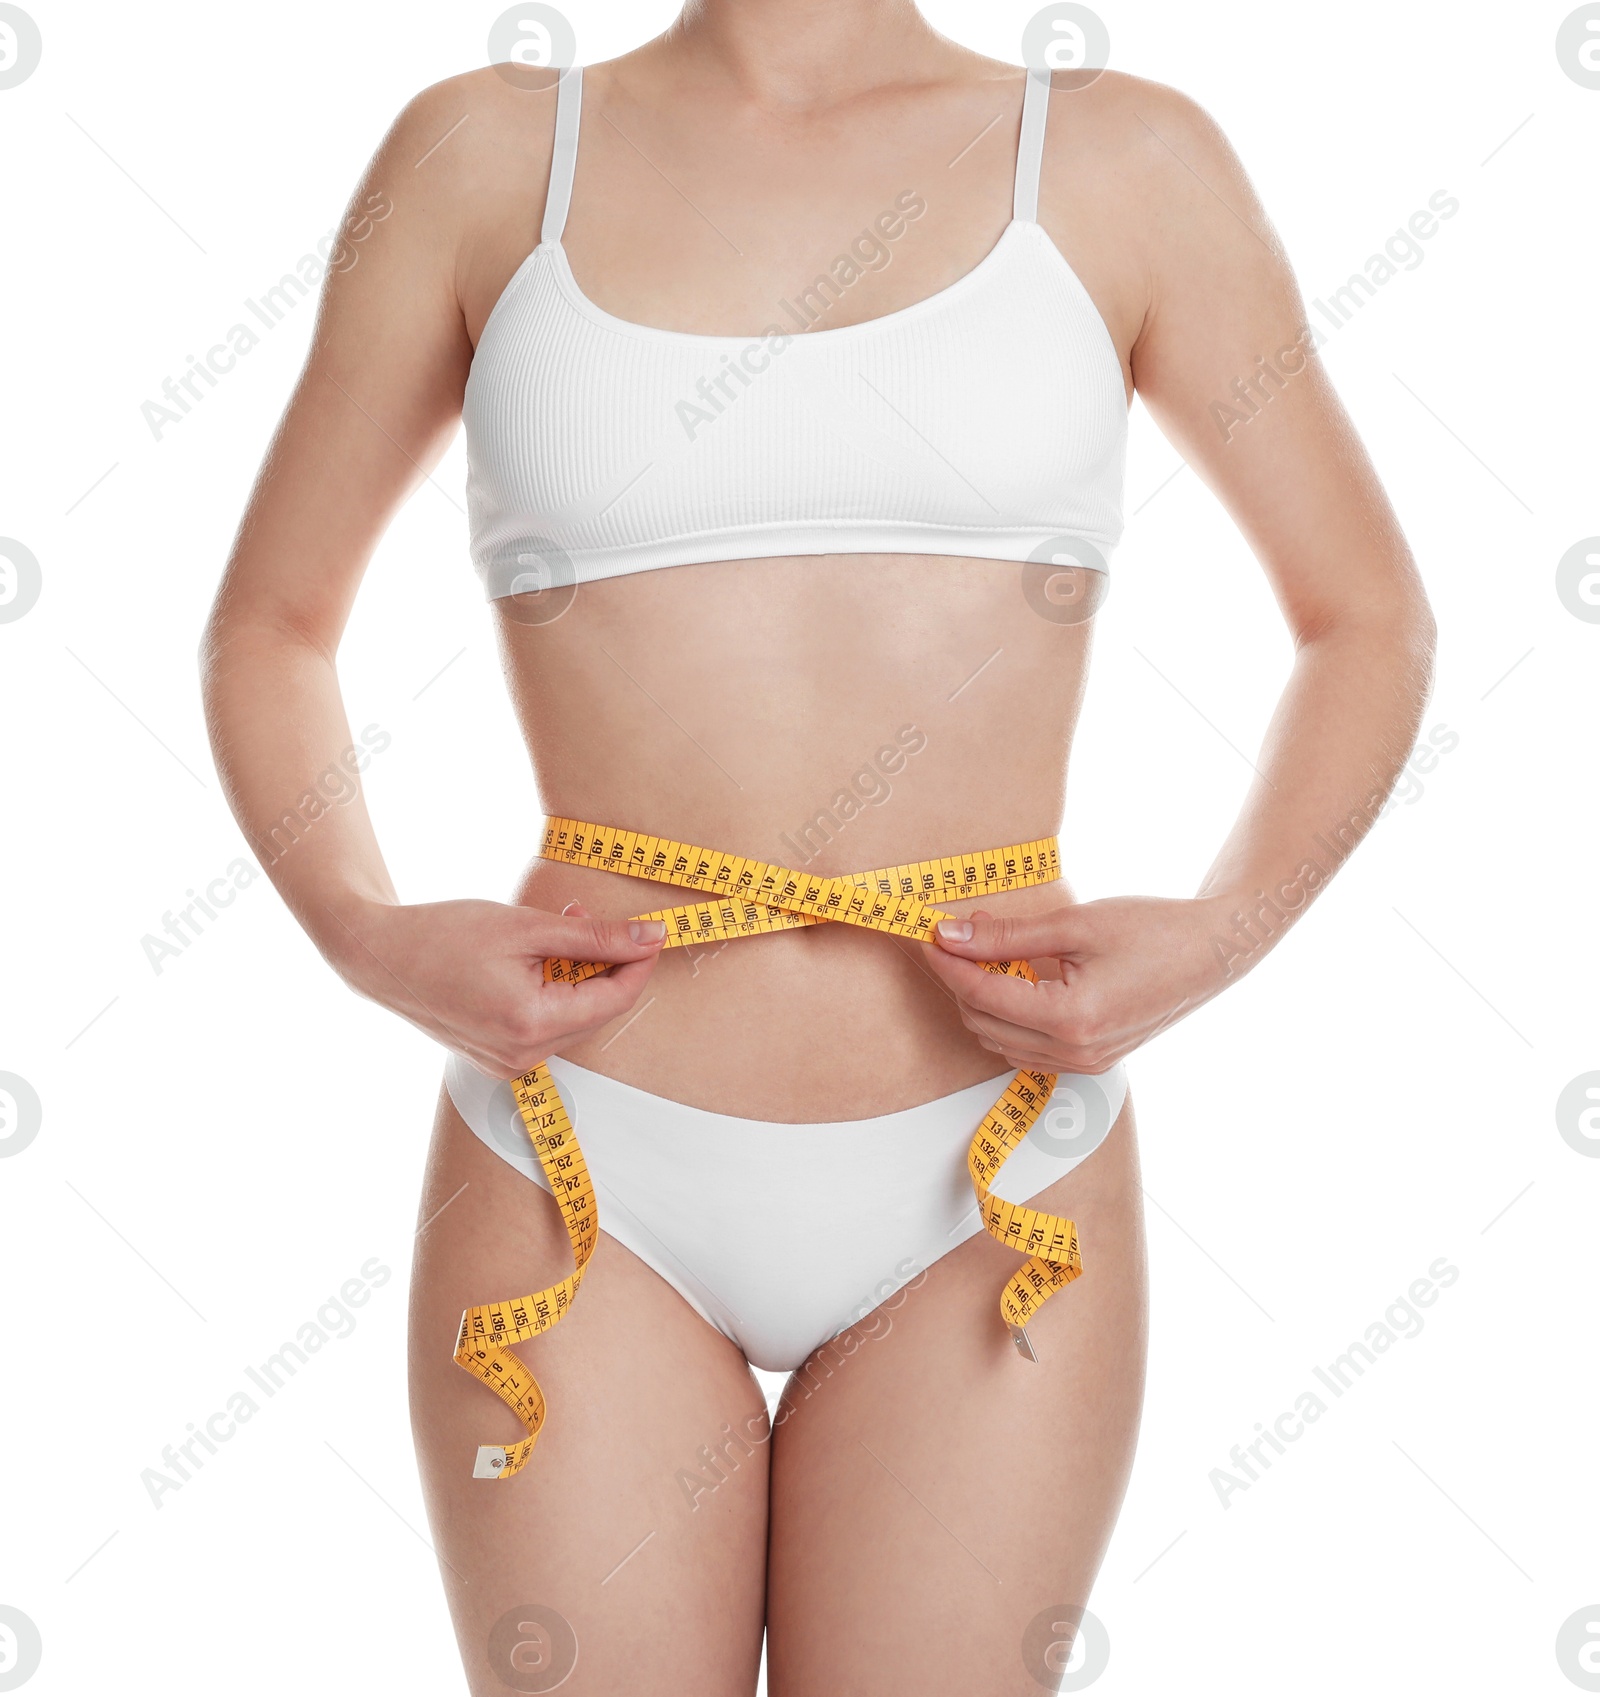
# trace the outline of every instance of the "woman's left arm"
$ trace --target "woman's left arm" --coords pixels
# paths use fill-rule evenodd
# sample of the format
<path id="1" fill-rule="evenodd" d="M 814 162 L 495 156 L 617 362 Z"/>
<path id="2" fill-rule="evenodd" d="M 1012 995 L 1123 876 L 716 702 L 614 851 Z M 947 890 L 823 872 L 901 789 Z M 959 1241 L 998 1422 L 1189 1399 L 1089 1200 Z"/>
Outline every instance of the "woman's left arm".
<path id="1" fill-rule="evenodd" d="M 1013 1065 L 1093 1075 L 1254 967 L 1314 898 L 1375 819 L 1413 746 L 1431 681 L 1434 625 L 1413 560 L 1373 468 L 1323 369 L 1290 266 L 1231 148 L 1198 106 L 1159 86 L 1121 78 L 1115 95 L 1144 133 L 1136 145 L 1138 202 L 1126 223 L 1141 232 L 1148 304 L 1131 356 L 1136 385 L 1163 431 L 1221 500 L 1265 569 L 1295 645 L 1293 669 L 1273 717 L 1240 816 L 1192 900 L 1113 897 L 1024 918 L 973 913 L 922 952 L 979 1039 Z M 1059 963 L 1060 978 L 1029 982 L 986 972 L 972 962 L 1017 959 Z"/>

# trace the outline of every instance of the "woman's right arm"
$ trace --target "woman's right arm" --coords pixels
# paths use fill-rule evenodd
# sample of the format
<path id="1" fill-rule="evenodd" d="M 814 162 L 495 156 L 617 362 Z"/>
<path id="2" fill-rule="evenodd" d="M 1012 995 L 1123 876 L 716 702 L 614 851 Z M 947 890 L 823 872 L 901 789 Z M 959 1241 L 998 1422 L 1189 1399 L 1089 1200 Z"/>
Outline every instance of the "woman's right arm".
<path id="1" fill-rule="evenodd" d="M 345 981 L 499 1077 L 525 1071 L 566 1042 L 617 1017 L 634 1005 L 659 953 L 659 941 L 635 940 L 627 926 L 474 899 L 406 907 L 396 896 L 355 776 L 356 756 L 339 688 L 335 656 L 359 583 L 388 521 L 439 460 L 454 433 L 472 352 L 458 284 L 494 186 L 482 138 L 495 127 L 494 90 L 462 77 L 424 92 L 398 118 L 359 184 L 327 277 L 309 358 L 255 481 L 200 650 L 205 704 L 213 751 L 231 806 L 253 850 L 297 920 Z M 541 963 L 549 955 L 621 963 L 578 986 L 544 984 Z M 537 127 L 546 157 L 554 102 L 523 90 L 522 121 Z M 344 806 L 304 805 L 331 772 L 356 791 Z M 479 118 L 478 133 L 457 146 L 441 142 L 466 110 Z"/>

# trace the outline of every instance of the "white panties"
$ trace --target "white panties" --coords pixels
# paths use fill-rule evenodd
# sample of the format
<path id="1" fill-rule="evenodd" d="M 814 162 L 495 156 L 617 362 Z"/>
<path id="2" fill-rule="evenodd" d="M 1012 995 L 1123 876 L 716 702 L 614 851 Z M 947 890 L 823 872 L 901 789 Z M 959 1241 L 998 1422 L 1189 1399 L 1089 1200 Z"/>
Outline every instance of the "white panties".
<path id="1" fill-rule="evenodd" d="M 978 1123 L 1014 1075 L 1012 1070 L 932 1102 L 862 1120 L 805 1125 L 735 1118 L 665 1099 L 552 1055 L 548 1063 L 578 1137 L 593 1181 L 601 1228 L 652 1268 L 756 1367 L 781 1372 L 799 1367 L 813 1351 L 862 1319 L 982 1227 L 965 1159 Z M 1120 1065 L 1097 1077 L 1061 1074 L 1051 1102 L 990 1187 L 1003 1200 L 1026 1203 L 1101 1145 L 1123 1106 L 1127 1081 Z M 494 1080 L 452 1053 L 444 1081 L 457 1110 L 478 1138 L 526 1177 L 549 1189 L 507 1082 Z"/>

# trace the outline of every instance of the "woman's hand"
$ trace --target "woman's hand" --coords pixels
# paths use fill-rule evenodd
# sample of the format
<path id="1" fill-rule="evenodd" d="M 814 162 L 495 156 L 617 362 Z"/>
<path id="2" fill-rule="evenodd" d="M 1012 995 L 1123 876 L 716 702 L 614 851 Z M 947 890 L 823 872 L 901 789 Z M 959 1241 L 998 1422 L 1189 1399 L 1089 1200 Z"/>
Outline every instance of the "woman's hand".
<path id="1" fill-rule="evenodd" d="M 1208 999 L 1226 985 L 1216 945 L 1229 932 L 1216 901 L 1145 898 L 1117 898 L 1068 906 L 1036 915 L 994 916 L 981 909 L 941 924 L 938 942 L 920 945 L 927 967 L 955 998 L 963 1021 L 983 1045 L 1017 1068 L 1090 1075 L 1104 1072 L 1182 1014 Z M 1040 975 L 1039 983 L 986 971 L 976 963 L 1027 959 Z"/>
<path id="2" fill-rule="evenodd" d="M 664 929 L 660 921 L 596 920 L 574 901 L 560 914 L 477 899 L 418 905 L 373 905 L 363 909 L 354 925 L 344 923 L 335 964 L 350 986 L 410 1021 L 434 1039 L 499 1079 L 524 1073 L 568 1043 L 627 1013 L 636 1003 L 659 956 Z M 551 957 L 613 964 L 612 970 L 575 985 L 544 982 L 542 962 Z"/>

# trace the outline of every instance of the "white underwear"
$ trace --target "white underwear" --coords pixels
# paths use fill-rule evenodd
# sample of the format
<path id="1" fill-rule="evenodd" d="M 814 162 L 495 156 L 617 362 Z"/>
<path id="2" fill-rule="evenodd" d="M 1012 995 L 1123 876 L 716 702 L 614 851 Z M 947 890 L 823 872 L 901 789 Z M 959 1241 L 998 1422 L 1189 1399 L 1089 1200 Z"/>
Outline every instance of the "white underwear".
<path id="1" fill-rule="evenodd" d="M 758 1368 L 786 1372 L 871 1312 L 982 1227 L 965 1161 L 974 1130 L 1014 1074 L 1012 1069 L 940 1099 L 889 1114 L 855 1121 L 797 1124 L 735 1118 L 665 1099 L 552 1055 L 548 1063 L 581 1144 L 594 1186 L 601 1228 L 654 1270 Z M 1061 1074 L 1050 1104 L 998 1174 L 991 1191 L 1004 1200 L 1026 1203 L 1101 1145 L 1123 1106 L 1127 1081 L 1120 1065 L 1097 1077 Z M 452 1053 L 444 1081 L 457 1110 L 478 1138 L 524 1175 L 549 1190 L 508 1083 L 494 1080 Z"/>

